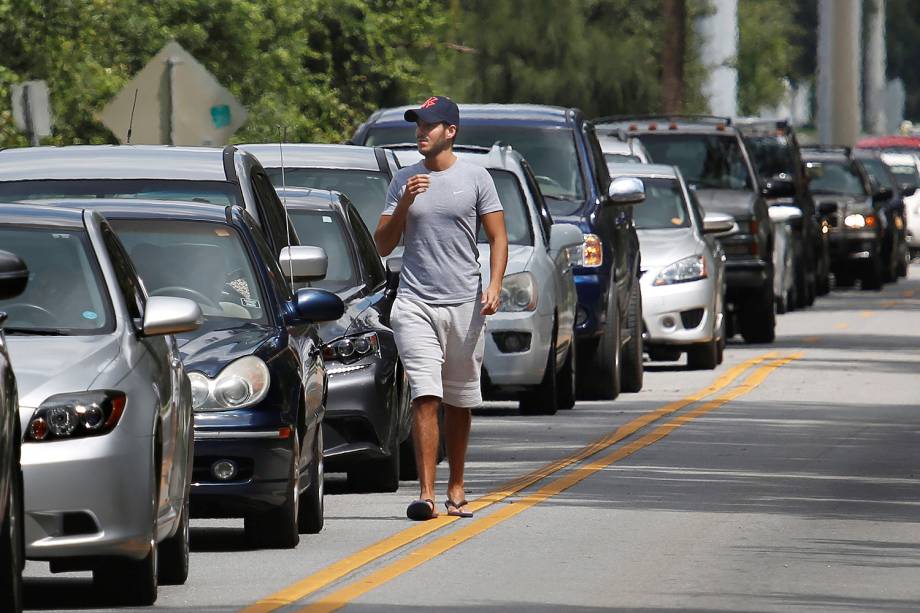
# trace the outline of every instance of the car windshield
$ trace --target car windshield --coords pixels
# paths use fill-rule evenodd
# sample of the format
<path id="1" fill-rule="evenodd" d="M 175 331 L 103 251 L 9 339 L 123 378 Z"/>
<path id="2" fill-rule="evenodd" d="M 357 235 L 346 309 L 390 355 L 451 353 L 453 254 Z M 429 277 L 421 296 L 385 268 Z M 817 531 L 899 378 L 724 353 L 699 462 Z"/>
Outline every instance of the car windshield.
<path id="1" fill-rule="evenodd" d="M 887 166 L 881 159 L 875 158 L 867 158 L 860 160 L 863 166 L 872 179 L 881 187 L 894 191 L 898 188 Z"/>
<path id="2" fill-rule="evenodd" d="M 809 184 L 810 190 L 814 193 L 861 196 L 866 196 L 866 190 L 861 176 L 850 161 L 823 161 L 817 164 L 813 162 L 811 166 L 811 178 Z"/>
<path id="3" fill-rule="evenodd" d="M 533 169 L 543 195 L 551 199 L 575 201 L 583 200 L 585 191 L 581 175 L 573 130 L 566 128 L 545 128 L 501 125 L 496 123 L 485 125 L 464 125 L 458 133 L 457 144 L 490 147 L 498 141 L 510 145 L 527 159 Z M 372 127 L 368 134 L 366 145 L 381 145 L 401 143 L 415 143 L 415 130 L 410 124 L 405 127 Z M 573 208 L 562 204 L 560 214 L 569 214 Z M 551 209 L 559 203 L 549 202 Z"/>
<path id="4" fill-rule="evenodd" d="M 29 271 L 29 280 L 24 293 L 16 297 L 0 301 L 0 310 L 9 316 L 3 329 L 9 334 L 64 335 L 68 336 L 102 334 L 114 331 L 114 318 L 107 291 L 93 250 L 85 232 L 55 228 L 31 228 L 0 226 L 0 245 L 24 261 Z"/>
<path id="5" fill-rule="evenodd" d="M 702 188 L 739 190 L 744 189 L 753 189 L 753 181 L 736 137 L 731 134 L 722 135 L 704 134 L 643 134 L 640 139 L 647 149 L 652 162 L 678 166 L 687 183 Z"/>
<path id="6" fill-rule="evenodd" d="M 690 215 L 679 182 L 674 179 L 641 177 L 645 187 L 645 200 L 633 208 L 633 219 L 637 229 L 661 229 L 684 228 L 690 227 Z"/>
<path id="7" fill-rule="evenodd" d="M 758 136 L 745 138 L 753 163 L 761 177 L 769 178 L 781 175 L 795 176 L 795 164 L 791 148 L 792 144 L 786 136 Z"/>
<path id="8" fill-rule="evenodd" d="M 338 291 L 358 285 L 358 270 L 350 240 L 342 219 L 331 211 L 315 211 L 292 208 L 289 212 L 293 224 L 302 245 L 321 247 L 325 250 L 328 260 L 327 274 L 324 279 L 301 284 L 297 287 L 316 287 L 333 291 Z"/>
<path id="9" fill-rule="evenodd" d="M 533 246 L 533 238 L 527 204 L 518 179 L 512 172 L 494 169 L 488 169 L 492 177 L 504 212 L 505 223 L 509 244 Z M 489 242 L 484 230 L 481 226 L 478 232 L 478 243 L 484 243 Z"/>
<path id="10" fill-rule="evenodd" d="M 607 163 L 642 163 L 642 160 L 637 156 L 624 154 L 612 153 L 604 153 L 604 158 Z"/>
<path id="11" fill-rule="evenodd" d="M 385 205 L 389 179 L 385 173 L 378 171 L 319 168 L 286 168 L 284 174 L 284 184 L 288 187 L 313 188 L 337 191 L 346 195 L 356 208 L 365 225 L 372 230 L 376 228 Z M 266 170 L 275 188 L 282 188 L 281 168 L 268 168 Z"/>
<path id="12" fill-rule="evenodd" d="M 93 179 L 91 180 L 35 180 L 0 182 L 0 202 L 10 202 L 41 199 L 71 199 L 78 198 L 109 199 L 114 198 L 183 201 L 187 201 L 218 204 L 224 206 L 242 204 L 238 187 L 228 182 L 212 181 L 131 179 Z"/>
<path id="13" fill-rule="evenodd" d="M 890 169 L 897 179 L 898 183 L 903 186 L 917 187 L 920 186 L 920 178 L 916 166 L 912 165 L 891 165 Z"/>
<path id="14" fill-rule="evenodd" d="M 247 321 L 263 323 L 267 322 L 267 313 L 259 283 L 250 258 L 236 229 L 226 224 L 198 221 L 158 219 L 128 220 L 109 220 L 129 254 L 149 296 L 171 296 L 191 299 L 199 305 L 205 318 L 209 320 Z"/>

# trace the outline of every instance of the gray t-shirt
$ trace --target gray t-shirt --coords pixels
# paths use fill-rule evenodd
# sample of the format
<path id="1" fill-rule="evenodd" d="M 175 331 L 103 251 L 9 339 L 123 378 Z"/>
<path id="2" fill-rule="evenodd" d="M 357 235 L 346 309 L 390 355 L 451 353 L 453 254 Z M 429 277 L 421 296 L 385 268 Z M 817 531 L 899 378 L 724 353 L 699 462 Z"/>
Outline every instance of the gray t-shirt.
<path id="1" fill-rule="evenodd" d="M 482 167 L 459 159 L 445 171 L 430 171 L 422 161 L 399 170 L 389 185 L 385 209 L 381 215 L 392 215 L 405 189 L 408 179 L 417 174 L 429 174 L 430 184 L 427 191 L 417 196 L 408 210 L 404 236 L 404 249 L 398 295 L 437 305 L 462 303 L 475 300 L 481 291 L 481 276 L 478 260 L 477 238 L 480 216 L 486 214 L 503 210 L 491 175 Z"/>

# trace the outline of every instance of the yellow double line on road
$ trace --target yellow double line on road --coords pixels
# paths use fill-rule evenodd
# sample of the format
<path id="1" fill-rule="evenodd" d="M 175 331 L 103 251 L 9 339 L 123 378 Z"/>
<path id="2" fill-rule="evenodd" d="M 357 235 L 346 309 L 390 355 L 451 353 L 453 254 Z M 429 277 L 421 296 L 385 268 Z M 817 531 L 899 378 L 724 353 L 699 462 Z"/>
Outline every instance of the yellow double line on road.
<path id="1" fill-rule="evenodd" d="M 772 360 L 749 375 L 742 384 L 693 410 L 678 417 L 648 434 L 602 458 L 575 469 L 515 503 L 469 523 L 460 529 L 423 546 L 379 570 L 357 583 L 350 584 L 308 607 L 303 611 L 333 611 L 358 597 L 544 500 L 565 490 L 605 467 L 659 440 L 681 425 L 746 393 L 761 383 L 773 370 L 797 358 L 799 354 L 776 360 L 776 353 L 767 353 L 733 367 L 705 389 L 640 416 L 576 453 L 526 475 L 471 503 L 470 510 L 479 511 L 511 496 L 530 486 L 619 442 L 658 420 L 726 388 L 747 370 L 767 360 Z M 452 523 L 459 518 L 442 516 L 403 531 L 339 561 L 296 583 L 244 609 L 240 613 L 266 613 L 292 604 L 343 578 L 373 561 Z"/>

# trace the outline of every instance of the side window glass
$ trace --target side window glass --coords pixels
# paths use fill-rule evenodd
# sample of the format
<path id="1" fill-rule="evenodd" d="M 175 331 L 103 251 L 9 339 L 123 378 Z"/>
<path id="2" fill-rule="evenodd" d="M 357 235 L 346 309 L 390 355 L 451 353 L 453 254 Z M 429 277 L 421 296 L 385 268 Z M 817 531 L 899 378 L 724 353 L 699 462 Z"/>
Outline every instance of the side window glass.
<path id="1" fill-rule="evenodd" d="M 272 254 L 272 249 L 259 231 L 251 225 L 248 225 L 248 229 L 258 252 L 259 259 L 263 260 L 265 269 L 269 277 L 270 283 L 276 295 L 283 301 L 291 300 L 293 296 L 289 284 L 283 275 L 277 256 Z"/>
<path id="2" fill-rule="evenodd" d="M 698 200 L 696 195 L 693 191 L 689 191 L 689 204 L 691 212 L 695 220 L 695 222 L 701 233 L 703 229 L 703 215 L 702 208 Z"/>
<path id="3" fill-rule="evenodd" d="M 374 242 L 366 226 L 355 209 L 350 205 L 346 205 L 345 210 L 357 244 L 360 259 L 370 288 L 375 289 L 385 281 L 385 272 Z"/>
<path id="4" fill-rule="evenodd" d="M 146 302 L 146 292 L 134 269 L 128 256 L 114 232 L 106 223 L 101 226 L 104 245 L 114 269 L 117 282 L 131 318 L 139 322 L 143 322 L 144 309 Z"/>
<path id="5" fill-rule="evenodd" d="M 606 161 L 593 127 L 589 124 L 585 124 L 585 135 L 589 151 L 595 171 L 595 183 L 602 194 L 606 195 L 606 191 L 610 181 L 609 173 L 607 169 Z"/>
<path id="6" fill-rule="evenodd" d="M 275 259 L 277 259 L 281 249 L 288 244 L 288 220 L 282 204 L 269 179 L 261 170 L 255 170 L 252 176 L 252 184 L 254 193 L 258 197 L 263 229 L 276 248 Z M 292 243 L 296 244 L 295 235 L 291 230 Z"/>
<path id="7" fill-rule="evenodd" d="M 545 245 L 549 245 L 551 229 L 553 222 L 552 217 L 541 191 L 530 166 L 526 161 L 522 161 L 522 166 L 527 186 L 534 200 L 540 219 L 540 229 Z"/>

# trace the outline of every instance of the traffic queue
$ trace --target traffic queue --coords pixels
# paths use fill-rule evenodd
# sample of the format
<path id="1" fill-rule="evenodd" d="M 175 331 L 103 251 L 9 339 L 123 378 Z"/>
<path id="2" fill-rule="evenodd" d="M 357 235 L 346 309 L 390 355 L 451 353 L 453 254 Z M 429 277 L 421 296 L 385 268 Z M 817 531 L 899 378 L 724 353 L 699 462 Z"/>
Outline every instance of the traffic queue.
<path id="1" fill-rule="evenodd" d="M 325 472 L 344 472 L 353 491 L 384 492 L 416 477 L 409 384 L 389 323 L 400 275 L 400 249 L 381 259 L 372 233 L 383 210 L 389 183 L 400 168 L 418 161 L 414 132 L 401 107 L 374 112 L 346 145 L 271 143 L 222 147 L 110 146 L 35 147 L 0 151 L 0 569 L 0 610 L 20 610 L 22 602 L 21 572 L 26 559 L 49 562 L 51 572 L 92 571 L 94 583 L 124 605 L 152 605 L 159 584 L 184 584 L 189 574 L 189 525 L 192 518 L 241 517 L 251 547 L 291 548 L 323 527 Z M 777 314 L 808 306 L 836 286 L 875 290 L 908 274 L 920 163 L 911 153 L 801 146 L 788 122 L 701 116 L 586 117 L 577 109 L 532 105 L 459 105 L 464 124 L 454 148 L 457 156 L 488 171 L 502 204 L 510 251 L 498 312 L 486 321 L 482 385 L 485 399 L 516 401 L 522 415 L 549 415 L 576 408 L 579 399 L 609 400 L 642 390 L 645 363 L 685 359 L 688 369 L 716 369 L 731 338 L 757 344 L 774 341 Z M 489 279 L 489 243 L 480 231 L 478 256 L 484 281 Z"/>

